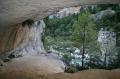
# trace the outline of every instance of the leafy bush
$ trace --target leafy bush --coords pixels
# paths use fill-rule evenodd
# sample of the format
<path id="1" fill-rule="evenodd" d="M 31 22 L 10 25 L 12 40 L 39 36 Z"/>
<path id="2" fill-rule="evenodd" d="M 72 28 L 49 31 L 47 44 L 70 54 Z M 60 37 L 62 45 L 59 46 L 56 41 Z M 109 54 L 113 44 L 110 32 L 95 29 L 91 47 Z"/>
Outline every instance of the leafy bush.
<path id="1" fill-rule="evenodd" d="M 69 66 L 69 64 L 72 58 L 69 54 L 64 54 L 63 57 L 63 59 L 62 60 L 67 64 L 65 65 Z"/>
<path id="2" fill-rule="evenodd" d="M 76 68 L 77 67 L 71 66 L 69 66 L 65 71 L 65 72 L 70 73 L 74 73 L 78 71 Z"/>

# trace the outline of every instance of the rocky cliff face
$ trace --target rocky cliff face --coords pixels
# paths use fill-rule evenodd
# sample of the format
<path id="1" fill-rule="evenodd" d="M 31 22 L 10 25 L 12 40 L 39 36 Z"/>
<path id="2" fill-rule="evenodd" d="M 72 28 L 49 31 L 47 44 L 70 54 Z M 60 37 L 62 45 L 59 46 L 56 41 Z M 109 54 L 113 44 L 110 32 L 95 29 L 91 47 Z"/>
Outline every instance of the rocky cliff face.
<path id="1" fill-rule="evenodd" d="M 50 18 L 48 19 L 58 18 L 62 18 L 66 16 L 73 15 L 71 14 L 76 14 L 80 13 L 80 10 L 81 6 L 76 6 L 78 7 L 74 7 L 66 8 L 62 9 L 57 12 L 56 12 L 48 17 Z"/>
<path id="2" fill-rule="evenodd" d="M 6 35 L 5 33 L 5 37 L 2 41 L 1 39 L 1 50 L 0 48 L 1 53 L 0 54 L 1 54 L 1 58 L 3 58 L 10 57 L 10 58 L 14 57 L 25 56 L 32 55 L 36 55 L 41 53 L 45 53 L 45 52 L 42 41 L 41 42 L 43 32 L 45 25 L 44 21 L 42 20 L 34 22 L 35 21 L 29 20 L 24 21 L 22 24 L 19 24 L 15 27 L 17 28 L 15 28 L 11 30 L 12 29 L 8 30 L 11 32 L 9 34 L 9 31 Z M 9 40 L 4 40 L 4 39 L 8 39 Z M 6 38 L 7 37 L 9 38 Z"/>
<path id="3" fill-rule="evenodd" d="M 117 54 L 116 49 L 116 33 L 112 31 L 109 30 L 109 31 L 102 28 L 101 29 L 99 32 L 98 37 L 98 41 L 100 45 L 101 53 L 102 57 L 101 55 L 101 59 L 104 63 L 105 61 L 107 66 L 110 62 L 111 58 L 115 58 Z"/>
<path id="4" fill-rule="evenodd" d="M 39 76 L 52 73 L 57 73 L 64 72 L 65 68 L 65 64 L 57 57 L 51 54 L 47 54 L 45 50 L 41 39 L 42 39 L 43 32 L 45 27 L 45 24 L 43 20 L 41 20 L 34 22 L 33 20 L 29 19 L 17 25 L 16 28 L 12 29 L 9 29 L 10 33 L 5 34 L 5 35 L 4 39 L 8 39 L 9 40 L 3 40 L 1 41 L 2 45 L 1 47 L 3 47 L 0 51 L 4 51 L 0 53 L 0 59 L 1 57 L 2 61 L 0 61 L 0 79 L 5 78 L 5 79 L 8 77 L 3 77 L 1 74 L 5 72 L 6 74 L 10 74 L 12 72 L 13 74 L 18 73 L 17 75 L 18 75 L 22 72 L 23 73 L 35 73 L 41 75 Z M 6 34 L 7 36 L 9 38 L 6 38 Z M 7 63 L 4 63 L 5 61 Z M 4 62 L 2 62 L 3 60 Z M 11 62 L 8 62 L 9 61 Z M 9 73 L 6 73 L 7 72 Z"/>

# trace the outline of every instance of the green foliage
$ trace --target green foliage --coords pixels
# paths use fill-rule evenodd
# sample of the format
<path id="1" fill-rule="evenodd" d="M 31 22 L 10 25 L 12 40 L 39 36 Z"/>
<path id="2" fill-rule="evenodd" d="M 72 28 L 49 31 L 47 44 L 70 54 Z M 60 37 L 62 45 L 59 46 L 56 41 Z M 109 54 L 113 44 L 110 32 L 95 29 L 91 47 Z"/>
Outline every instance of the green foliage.
<path id="1" fill-rule="evenodd" d="M 111 69 L 120 68 L 120 48 L 116 49 L 118 50 L 117 54 L 115 58 L 109 60 L 110 64 L 109 62 L 108 69 Z"/>
<path id="2" fill-rule="evenodd" d="M 63 55 L 63 61 L 68 65 L 69 65 L 69 61 L 70 62 L 72 58 L 69 53 L 67 53 Z"/>
<path id="3" fill-rule="evenodd" d="M 54 44 L 55 39 L 50 36 L 44 36 L 43 41 L 45 49 L 49 50 L 47 49 L 49 49 L 48 46 Z"/>
<path id="4" fill-rule="evenodd" d="M 97 27 L 98 30 L 101 28 L 113 29 L 114 31 L 115 32 L 116 32 L 117 37 L 116 42 L 117 40 L 117 46 L 120 46 L 120 41 L 119 43 L 120 39 L 119 41 L 120 36 L 119 31 L 120 33 L 120 5 L 118 4 L 111 4 L 105 5 L 101 4 L 103 5 L 98 5 L 94 8 L 102 8 L 98 11 L 107 10 L 105 9 L 110 9 L 115 11 L 115 15 L 110 16 L 108 15 L 109 16 L 104 16 L 103 18 L 99 20 L 95 23 Z"/>
<path id="5" fill-rule="evenodd" d="M 91 50 L 98 52 L 99 48 L 99 46 L 96 41 L 97 39 L 97 34 L 96 30 L 95 25 L 90 15 L 92 15 L 88 12 L 84 12 L 84 10 L 81 14 L 68 16 L 63 18 L 57 18 L 51 19 L 47 18 L 45 19 L 46 25 L 45 40 L 44 38 L 45 45 L 44 43 L 45 47 L 46 47 L 50 45 L 54 45 L 53 44 L 60 46 L 58 47 L 62 47 L 66 48 L 67 46 L 69 47 L 73 47 L 71 46 L 75 45 L 75 47 L 79 47 L 80 48 L 82 46 L 83 32 L 84 34 L 83 30 L 83 26 L 84 24 L 86 28 L 85 31 L 86 35 L 85 36 L 85 44 L 87 48 L 88 46 L 89 50 L 91 47 Z"/>
<path id="6" fill-rule="evenodd" d="M 84 37 L 85 39 L 85 47 L 91 49 L 89 48 L 93 49 L 95 47 L 96 50 L 97 40 L 97 31 L 95 29 L 95 25 L 91 17 L 89 12 L 85 11 L 87 12 L 81 13 L 78 17 L 78 19 L 74 21 L 73 28 L 73 32 L 71 38 L 74 42 L 76 46 L 80 48 L 82 46 L 83 42 L 83 39 Z M 85 37 L 84 36 L 84 32 L 85 33 Z M 85 26 L 85 31 L 84 29 Z"/>
<path id="7" fill-rule="evenodd" d="M 65 37 L 67 38 L 69 38 L 65 36 L 67 36 L 71 35 L 72 29 L 72 27 L 71 27 L 73 23 L 73 22 L 77 17 L 77 15 L 70 15 L 72 16 L 68 16 L 61 19 L 62 18 L 56 18 L 52 19 L 46 18 L 45 21 L 47 27 L 46 28 L 46 33 L 44 34 L 49 35 L 53 37 L 56 37 L 61 36 L 59 37 L 64 37 L 65 40 Z"/>
<path id="8" fill-rule="evenodd" d="M 58 48 L 65 48 L 69 46 L 70 48 L 72 45 L 72 41 L 70 39 L 71 33 L 72 35 L 72 29 L 73 31 L 72 27 L 74 20 L 78 18 L 76 17 L 79 15 L 73 15 L 69 16 L 61 18 L 57 18 L 49 19 L 48 17 L 44 19 L 46 24 L 46 26 L 45 31 L 46 29 L 45 34 L 43 39 L 45 48 L 48 49 L 48 45 L 49 46 L 55 45 L 59 47 Z M 65 50 L 61 50 L 59 51 L 66 52 Z M 58 50 L 60 49 L 56 49 Z"/>
<path id="9" fill-rule="evenodd" d="M 93 69 L 99 69 L 97 68 L 102 69 L 104 68 L 103 62 L 101 60 L 100 55 L 91 55 L 90 60 L 88 61 L 91 61 L 87 63 L 88 67 L 92 68 Z"/>
<path id="10" fill-rule="evenodd" d="M 69 63 L 71 59 L 70 52 L 66 51 L 66 48 L 79 47 L 77 48 L 84 49 L 82 48 L 83 42 L 83 38 L 85 38 L 85 48 L 85 52 L 89 53 L 89 55 L 93 55 L 93 58 L 91 58 L 91 62 L 93 63 L 89 63 L 92 69 L 93 68 L 105 68 L 98 62 L 102 62 L 100 60 L 100 47 L 98 43 L 97 42 L 97 35 L 100 28 L 107 28 L 108 30 L 112 28 L 115 33 L 116 31 L 117 35 L 117 44 L 119 44 L 120 46 L 120 5 L 118 4 L 110 4 L 106 5 L 102 4 L 103 5 L 95 5 L 91 7 L 88 8 L 86 12 L 84 9 L 80 11 L 80 14 L 76 15 L 71 15 L 66 17 L 60 18 L 49 19 L 48 17 L 46 18 L 45 19 L 46 26 L 45 31 L 46 29 L 45 35 L 43 39 L 44 43 L 44 47 L 45 45 L 46 49 L 50 49 L 47 47 L 51 46 L 55 49 L 65 54 L 63 56 L 63 61 L 64 61 L 69 65 Z M 114 10 L 116 12 L 115 15 L 111 16 L 105 16 L 101 19 L 95 22 L 93 22 L 91 15 L 91 14 L 95 14 L 101 11 L 108 9 L 108 8 Z M 118 68 L 120 56 L 115 59 L 111 59 L 111 63 L 109 68 Z M 76 68 L 75 70 L 74 67 L 71 67 L 67 69 L 67 72 L 76 72 Z M 85 25 L 85 30 L 83 30 L 84 28 Z M 114 49 L 113 52 L 112 50 L 113 54 L 114 54 Z M 95 63 L 97 62 L 98 64 Z M 85 33 L 85 37 L 84 36 Z M 63 49 L 60 49 L 61 48 Z"/>
<path id="11" fill-rule="evenodd" d="M 74 73 L 78 71 L 76 68 L 77 67 L 71 66 L 69 66 L 65 71 L 65 72 L 70 73 Z"/>

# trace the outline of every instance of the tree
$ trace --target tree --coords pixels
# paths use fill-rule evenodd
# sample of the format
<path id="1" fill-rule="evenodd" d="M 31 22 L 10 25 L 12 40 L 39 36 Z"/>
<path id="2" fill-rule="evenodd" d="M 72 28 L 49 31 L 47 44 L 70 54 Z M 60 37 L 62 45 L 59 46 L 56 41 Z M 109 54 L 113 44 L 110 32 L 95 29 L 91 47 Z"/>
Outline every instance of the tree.
<path id="1" fill-rule="evenodd" d="M 84 67 L 84 55 L 86 51 L 86 49 L 92 50 L 95 51 L 97 46 L 97 32 L 96 32 L 94 23 L 91 17 L 89 12 L 86 11 L 82 13 L 78 16 L 78 19 L 74 21 L 73 28 L 72 40 L 74 41 L 75 46 L 79 47 L 81 49 L 82 47 L 82 70 Z"/>

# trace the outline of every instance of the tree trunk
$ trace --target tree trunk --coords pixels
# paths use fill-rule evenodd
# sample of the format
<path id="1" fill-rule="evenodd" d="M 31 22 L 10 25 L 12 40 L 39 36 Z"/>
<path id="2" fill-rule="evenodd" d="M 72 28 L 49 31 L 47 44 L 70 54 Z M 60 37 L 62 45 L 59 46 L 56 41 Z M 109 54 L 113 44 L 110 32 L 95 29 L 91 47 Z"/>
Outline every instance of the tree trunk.
<path id="1" fill-rule="evenodd" d="M 82 58 L 82 69 L 84 69 L 84 60 L 85 48 L 85 24 L 83 27 L 83 45 Z"/>

